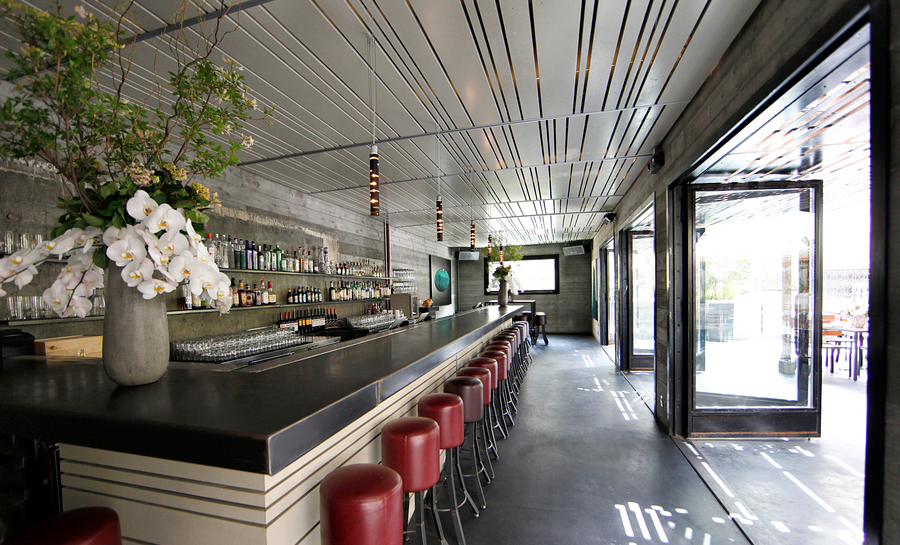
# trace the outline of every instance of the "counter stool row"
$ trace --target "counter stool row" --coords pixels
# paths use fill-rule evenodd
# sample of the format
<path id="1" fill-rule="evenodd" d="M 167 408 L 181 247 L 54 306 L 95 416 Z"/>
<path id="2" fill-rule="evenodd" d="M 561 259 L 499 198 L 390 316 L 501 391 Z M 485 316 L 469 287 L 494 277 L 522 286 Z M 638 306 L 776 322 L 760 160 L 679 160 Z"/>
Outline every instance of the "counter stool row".
<path id="1" fill-rule="evenodd" d="M 495 429 L 505 438 L 514 422 L 517 394 L 531 358 L 529 352 L 530 332 L 526 322 L 519 322 L 495 337 L 482 353 L 444 383 L 444 393 L 424 395 L 418 402 L 418 416 L 397 418 L 382 428 L 382 464 L 359 464 L 342 467 L 329 474 L 320 485 L 321 537 L 323 545 L 398 545 L 404 541 L 404 535 L 416 534 L 423 545 L 427 542 L 425 527 L 426 508 L 425 493 L 429 493 L 429 506 L 439 542 L 448 543 L 438 513 L 450 511 L 459 544 L 466 544 L 459 511 L 468 504 L 476 518 L 486 506 L 482 480 L 489 485 L 495 476 L 491 458 L 500 459 Z M 413 494 L 416 516 L 407 533 L 403 530 L 408 517 L 408 494 Z M 463 471 L 462 451 L 467 453 L 469 472 Z M 440 468 L 440 450 L 446 450 L 444 470 Z M 470 494 L 467 479 L 475 485 L 476 495 Z M 442 500 L 439 491 L 445 491 L 446 500 Z"/>

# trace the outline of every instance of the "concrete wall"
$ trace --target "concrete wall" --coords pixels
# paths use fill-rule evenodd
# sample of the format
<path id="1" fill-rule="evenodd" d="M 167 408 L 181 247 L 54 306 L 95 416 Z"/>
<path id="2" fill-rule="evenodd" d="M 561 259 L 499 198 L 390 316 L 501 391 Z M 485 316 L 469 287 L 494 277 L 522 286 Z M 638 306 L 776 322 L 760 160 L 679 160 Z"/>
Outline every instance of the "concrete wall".
<path id="1" fill-rule="evenodd" d="M 591 334 L 592 329 L 591 308 L 591 252 L 575 256 L 564 256 L 561 244 L 549 244 L 545 245 L 523 246 L 520 251 L 523 256 L 534 255 L 559 255 L 560 294 L 522 294 L 518 299 L 535 299 L 538 311 L 547 313 L 547 333 Z M 496 300 L 496 296 L 484 294 L 484 273 L 485 263 L 483 258 L 476 261 L 455 261 L 455 268 L 459 271 L 458 306 L 459 311 L 470 309 L 478 302 Z"/>
<path id="2" fill-rule="evenodd" d="M 220 198 L 223 205 L 211 211 L 207 231 L 268 244 L 278 244 L 283 249 L 327 247 L 334 262 L 368 260 L 383 265 L 385 260 L 385 236 L 383 220 L 356 213 L 284 187 L 236 168 L 229 168 L 221 179 L 203 180 Z M 0 161 L 0 234 L 9 231 L 49 234 L 59 214 L 55 207 L 56 199 L 61 193 L 61 184 L 51 172 L 22 162 Z M 262 308 L 235 310 L 226 316 L 210 313 L 174 314 L 169 316 L 170 338 L 174 340 L 229 333 L 276 322 L 282 309 Z M 421 297 L 426 298 L 430 286 L 429 255 L 451 258 L 448 248 L 395 229 L 391 233 L 392 267 L 415 269 Z M 329 282 L 342 280 L 338 278 L 283 275 L 256 271 L 228 271 L 229 276 L 245 283 L 271 282 L 282 303 L 289 287 L 308 286 L 327 290 Z M 102 334 L 102 320 L 67 319 L 16 326 L 40 338 L 77 334 Z M 39 295 L 56 277 L 58 267 L 48 264 L 40 269 L 40 275 L 20 292 L 11 283 L 4 286 L 13 295 Z M 320 306 L 335 307 L 340 317 L 365 313 L 368 302 L 333 304 L 326 302 Z M 178 310 L 176 293 L 167 296 L 167 310 Z M 0 306 L 0 318 L 6 319 L 6 304 Z M 454 308 L 448 305 L 445 314 Z"/>

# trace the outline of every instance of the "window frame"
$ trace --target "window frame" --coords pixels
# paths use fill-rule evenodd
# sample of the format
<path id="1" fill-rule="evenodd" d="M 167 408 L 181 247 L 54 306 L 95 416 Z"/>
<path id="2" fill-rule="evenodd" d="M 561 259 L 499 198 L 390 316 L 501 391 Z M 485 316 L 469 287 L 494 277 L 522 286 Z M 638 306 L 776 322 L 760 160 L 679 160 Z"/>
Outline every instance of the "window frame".
<path id="1" fill-rule="evenodd" d="M 560 254 L 547 254 L 522 256 L 522 261 L 531 260 L 553 260 L 554 266 L 554 272 L 555 286 L 553 290 L 526 290 L 520 291 L 517 297 L 524 295 L 533 295 L 556 294 L 560 294 L 560 274 L 559 272 Z M 484 295 L 498 295 L 498 290 L 489 291 L 488 289 L 490 282 L 489 263 L 485 261 L 485 265 L 483 269 L 484 286 Z"/>

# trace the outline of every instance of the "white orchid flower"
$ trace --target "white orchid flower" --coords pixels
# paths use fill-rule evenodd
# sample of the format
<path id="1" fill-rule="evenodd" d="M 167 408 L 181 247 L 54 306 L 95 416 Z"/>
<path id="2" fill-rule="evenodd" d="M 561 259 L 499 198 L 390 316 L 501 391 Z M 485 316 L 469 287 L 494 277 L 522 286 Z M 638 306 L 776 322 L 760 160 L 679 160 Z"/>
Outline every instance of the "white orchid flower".
<path id="1" fill-rule="evenodd" d="M 187 250 L 190 245 L 187 238 L 183 234 L 176 230 L 169 231 L 159 237 L 159 249 L 162 254 L 173 257 L 179 255 Z"/>
<path id="2" fill-rule="evenodd" d="M 124 238 L 124 232 L 127 228 L 133 226 L 127 226 L 123 230 L 113 226 L 109 226 L 103 233 L 102 238 L 103 243 L 107 246 L 111 246 L 115 242 Z"/>
<path id="3" fill-rule="evenodd" d="M 90 297 L 96 289 L 99 289 L 103 287 L 103 273 L 94 267 L 85 272 L 80 283 L 75 287 L 74 296 L 81 297 Z"/>
<path id="4" fill-rule="evenodd" d="M 146 257 L 147 251 L 143 241 L 135 236 L 130 236 L 116 241 L 107 248 L 106 254 L 109 259 L 115 262 L 117 266 L 124 267 L 134 261 L 141 261 Z"/>
<path id="5" fill-rule="evenodd" d="M 121 274 L 123 279 L 129 287 L 136 287 L 140 284 L 152 278 L 154 267 L 153 263 L 150 259 L 144 258 L 145 259 L 132 261 L 123 270 Z"/>
<path id="6" fill-rule="evenodd" d="M 103 231 L 96 227 L 91 226 L 74 236 L 75 245 L 82 248 L 83 254 L 91 251 L 96 240 L 103 232 Z"/>
<path id="7" fill-rule="evenodd" d="M 0 297 L 3 297 L 7 295 L 7 292 L 1 288 L 3 287 L 1 286 L 0 286 Z"/>
<path id="8" fill-rule="evenodd" d="M 196 248 L 196 257 L 202 262 L 206 264 L 215 266 L 215 264 L 212 260 L 208 250 L 201 242 Z M 216 266 L 216 272 L 218 272 L 218 268 Z"/>
<path id="9" fill-rule="evenodd" d="M 55 239 L 44 241 L 38 249 L 42 257 L 46 257 L 52 254 L 60 255 L 74 247 L 74 239 L 65 235 L 63 235 Z"/>
<path id="10" fill-rule="evenodd" d="M 187 251 L 186 251 L 172 259 L 169 265 L 168 270 L 171 276 L 179 283 L 186 281 L 190 281 L 191 292 L 196 295 L 199 295 L 201 291 L 200 284 L 200 279 L 207 271 L 205 264 Z"/>
<path id="11" fill-rule="evenodd" d="M 154 233 L 164 230 L 171 232 L 179 232 L 185 225 L 186 221 L 184 215 L 179 211 L 164 203 L 156 208 L 142 223 L 149 232 Z"/>
<path id="12" fill-rule="evenodd" d="M 71 298 L 67 307 L 61 315 L 63 317 L 67 317 L 76 316 L 80 318 L 84 318 L 89 313 L 93 306 L 90 299 L 73 295 Z"/>
<path id="13" fill-rule="evenodd" d="M 171 281 L 154 278 L 150 278 L 140 284 L 137 288 L 143 295 L 143 298 L 148 300 L 153 298 L 159 294 L 166 293 L 176 290 L 177 284 Z"/>
<path id="14" fill-rule="evenodd" d="M 202 244 L 203 237 L 197 233 L 193 228 L 192 223 L 190 219 L 186 219 L 185 226 L 185 230 L 187 233 L 192 248 L 197 248 L 198 244 Z"/>
<path id="15" fill-rule="evenodd" d="M 58 315 L 60 315 L 65 311 L 68 304 L 69 296 L 65 286 L 61 280 L 57 279 L 49 288 L 44 291 L 42 297 L 43 299 L 50 309 Z"/>
<path id="16" fill-rule="evenodd" d="M 158 209 L 160 205 L 154 200 L 143 190 L 138 190 L 133 197 L 128 200 L 126 204 L 126 210 L 131 217 L 140 222 L 146 220 L 152 213 Z"/>
<path id="17" fill-rule="evenodd" d="M 16 273 L 16 268 L 12 264 L 10 257 L 0 258 L 0 281 L 6 282 L 12 278 Z"/>
<path id="18" fill-rule="evenodd" d="M 33 265 L 42 257 L 39 250 L 24 248 L 12 254 L 9 258 L 9 262 L 13 270 L 21 270 Z"/>
<path id="19" fill-rule="evenodd" d="M 66 289 L 73 289 L 80 282 L 82 274 L 86 271 L 87 267 L 85 267 L 81 260 L 74 256 L 73 255 L 61 269 L 59 274 L 56 280 L 63 283 Z"/>

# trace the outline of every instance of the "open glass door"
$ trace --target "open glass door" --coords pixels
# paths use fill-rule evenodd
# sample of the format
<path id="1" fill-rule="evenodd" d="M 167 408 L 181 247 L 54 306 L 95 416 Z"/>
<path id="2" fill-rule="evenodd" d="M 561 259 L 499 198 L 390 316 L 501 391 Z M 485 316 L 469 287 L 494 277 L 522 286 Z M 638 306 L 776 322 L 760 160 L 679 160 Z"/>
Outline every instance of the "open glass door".
<path id="1" fill-rule="evenodd" d="M 822 182 L 769 182 L 762 184 L 716 184 L 691 186 L 690 196 L 693 231 L 691 287 L 693 314 L 690 436 L 816 436 L 820 435 L 821 344 L 821 290 L 820 221 L 822 201 Z"/>
<path id="2" fill-rule="evenodd" d="M 654 337 L 655 319 L 655 266 L 654 231 L 630 230 L 626 231 L 628 259 L 627 290 L 627 302 L 629 315 L 628 356 L 624 371 L 650 371 L 654 370 L 655 354 L 655 341 Z"/>

